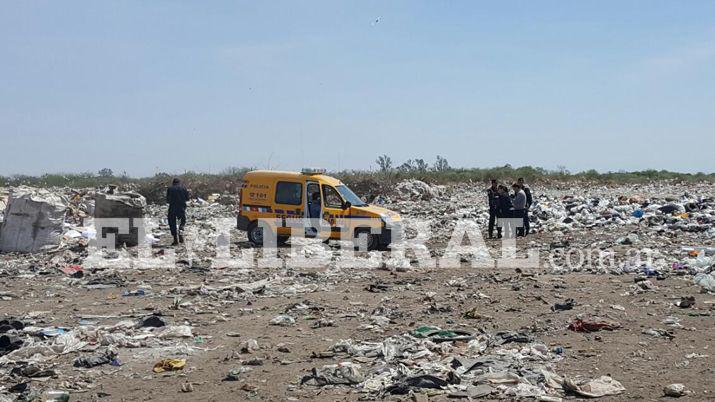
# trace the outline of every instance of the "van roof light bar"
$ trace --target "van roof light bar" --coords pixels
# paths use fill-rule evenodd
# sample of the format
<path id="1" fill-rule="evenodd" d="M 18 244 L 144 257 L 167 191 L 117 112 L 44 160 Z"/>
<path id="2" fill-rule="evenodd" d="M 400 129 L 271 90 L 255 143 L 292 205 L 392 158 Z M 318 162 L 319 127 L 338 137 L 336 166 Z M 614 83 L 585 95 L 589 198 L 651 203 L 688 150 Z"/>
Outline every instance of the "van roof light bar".
<path id="1" fill-rule="evenodd" d="M 326 169 L 322 168 L 303 168 L 301 171 L 302 174 L 309 175 L 313 175 L 324 174 L 326 173 Z"/>

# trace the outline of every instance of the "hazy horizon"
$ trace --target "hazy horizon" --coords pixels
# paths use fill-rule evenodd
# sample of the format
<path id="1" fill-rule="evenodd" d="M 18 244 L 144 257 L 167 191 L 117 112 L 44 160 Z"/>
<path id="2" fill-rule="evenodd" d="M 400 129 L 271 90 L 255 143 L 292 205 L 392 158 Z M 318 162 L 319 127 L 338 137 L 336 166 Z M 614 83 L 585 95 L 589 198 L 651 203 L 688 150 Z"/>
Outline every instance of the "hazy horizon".
<path id="1" fill-rule="evenodd" d="M 504 4 L 465 2 L 253 2 L 30 1 L 5 3 L 0 19 L 0 136 L 1 144 L 0 175 L 96 172 L 103 168 L 138 177 L 192 171 L 215 173 L 232 166 L 296 170 L 309 165 L 335 170 L 376 168 L 376 156 L 387 153 L 397 166 L 408 159 L 422 158 L 431 164 L 441 154 L 454 167 L 534 166 L 554 170 L 561 165 L 573 171 L 668 170 L 689 173 L 714 172 L 715 124 L 715 2 L 527 2 Z"/>
<path id="2" fill-rule="evenodd" d="M 146 178 L 164 174 L 171 176 L 181 176 L 187 174 L 229 174 L 229 170 L 241 169 L 256 170 L 277 170 L 300 171 L 304 168 L 316 168 L 308 166 L 293 168 L 278 168 L 254 166 L 230 166 L 211 171 L 201 170 L 191 170 L 157 171 L 152 173 L 133 175 L 126 172 L 127 178 Z M 41 177 L 45 175 L 76 175 L 91 174 L 97 176 L 101 176 L 99 171 L 57 171 L 53 172 L 46 172 L 34 174 L 19 173 L 7 174 L 0 174 L 0 177 L 4 177 L 8 178 L 25 176 L 32 177 Z M 558 166 L 553 169 L 549 169 L 539 166 L 534 166 L 527 165 L 523 166 L 511 166 L 515 169 L 530 167 L 537 169 L 545 169 L 550 173 L 557 173 L 565 169 L 565 173 L 570 174 L 575 174 L 586 173 L 590 169 L 584 170 L 572 170 L 565 166 Z M 378 172 L 379 169 L 374 162 L 370 168 L 364 168 L 344 169 L 340 170 L 334 169 L 327 169 L 327 173 L 356 172 Z M 630 170 L 603 170 L 591 169 L 600 174 L 623 173 L 637 173 L 654 169 Z M 691 172 L 667 170 L 668 169 L 655 169 L 659 171 L 665 171 L 677 174 L 704 174 L 708 175 L 715 174 L 713 171 L 697 171 Z M 486 170 L 503 168 L 504 166 L 481 167 L 477 166 L 449 166 L 453 169 L 482 169 Z M 116 170 L 112 169 L 112 176 L 118 178 L 123 176 L 125 172 L 122 170 Z M 392 170 L 397 172 L 400 163 L 394 163 Z M 430 162 L 430 169 L 433 167 Z"/>

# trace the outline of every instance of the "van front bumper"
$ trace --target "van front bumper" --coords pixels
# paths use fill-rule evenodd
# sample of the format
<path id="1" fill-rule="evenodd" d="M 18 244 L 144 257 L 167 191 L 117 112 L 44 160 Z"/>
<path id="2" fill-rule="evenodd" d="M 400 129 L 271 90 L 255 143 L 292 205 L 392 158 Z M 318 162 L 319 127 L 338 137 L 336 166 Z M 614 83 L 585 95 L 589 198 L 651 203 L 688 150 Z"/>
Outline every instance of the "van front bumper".
<path id="1" fill-rule="evenodd" d="M 379 245 L 386 246 L 393 243 L 402 241 L 404 239 L 403 234 L 403 229 L 401 223 L 393 223 L 386 227 L 382 228 L 381 232 L 379 235 Z"/>

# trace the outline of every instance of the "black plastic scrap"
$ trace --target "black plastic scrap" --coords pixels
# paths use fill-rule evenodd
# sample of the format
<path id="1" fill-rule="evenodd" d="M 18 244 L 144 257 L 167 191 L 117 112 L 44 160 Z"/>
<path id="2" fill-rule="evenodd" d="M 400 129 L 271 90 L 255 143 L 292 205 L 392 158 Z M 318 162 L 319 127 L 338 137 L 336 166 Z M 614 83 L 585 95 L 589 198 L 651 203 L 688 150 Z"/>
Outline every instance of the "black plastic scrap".
<path id="1" fill-rule="evenodd" d="M 108 350 L 103 353 L 98 355 L 90 356 L 81 356 L 75 359 L 73 365 L 76 367 L 92 368 L 93 367 L 109 363 L 116 358 L 117 354 L 110 350 Z"/>
<path id="2" fill-rule="evenodd" d="M 411 332 L 411 335 L 417 338 L 427 338 L 436 343 L 455 341 L 466 341 L 474 339 L 474 336 L 469 332 L 458 330 L 442 330 L 437 327 L 425 326 L 421 326 Z"/>
<path id="3" fill-rule="evenodd" d="M 2 335 L 0 338 L 0 356 L 2 356 L 20 348 L 23 345 L 24 341 L 18 337 L 13 335 Z"/>
<path id="4" fill-rule="evenodd" d="M 689 308 L 695 305 L 695 297 L 693 296 L 685 296 L 681 297 L 680 301 L 676 302 L 675 305 L 681 308 Z"/>
<path id="5" fill-rule="evenodd" d="M 408 394 L 412 389 L 419 388 L 440 389 L 449 385 L 449 382 L 434 376 L 425 374 L 427 375 L 422 375 L 406 377 L 398 383 L 391 385 L 385 389 L 386 393 L 401 395 Z"/>
<path id="6" fill-rule="evenodd" d="M 494 337 L 490 342 L 490 344 L 495 345 L 500 345 L 513 342 L 518 343 L 528 343 L 533 342 L 533 337 L 530 335 L 522 332 L 508 331 L 501 331 L 496 333 Z"/>
<path id="7" fill-rule="evenodd" d="M 166 326 L 166 322 L 162 317 L 155 315 L 151 315 L 142 319 L 140 323 L 139 322 L 139 327 L 161 327 Z"/>
<path id="8" fill-rule="evenodd" d="M 12 368 L 11 374 L 21 376 L 32 378 L 52 377 L 56 377 L 56 372 L 51 369 L 44 369 L 37 365 L 32 363 L 30 364 L 20 365 Z"/>
<path id="9" fill-rule="evenodd" d="M 558 311 L 571 310 L 576 304 L 576 302 L 571 298 L 567 299 L 566 299 L 564 303 L 555 303 L 552 307 L 552 311 Z"/>
<path id="10" fill-rule="evenodd" d="M 382 292 L 390 290 L 390 285 L 386 284 L 378 283 L 374 284 L 371 284 L 366 287 L 365 290 L 374 293 Z"/>
<path id="11" fill-rule="evenodd" d="M 0 333 L 4 333 L 13 330 L 22 330 L 26 325 L 22 321 L 10 318 L 6 319 L 0 320 Z"/>

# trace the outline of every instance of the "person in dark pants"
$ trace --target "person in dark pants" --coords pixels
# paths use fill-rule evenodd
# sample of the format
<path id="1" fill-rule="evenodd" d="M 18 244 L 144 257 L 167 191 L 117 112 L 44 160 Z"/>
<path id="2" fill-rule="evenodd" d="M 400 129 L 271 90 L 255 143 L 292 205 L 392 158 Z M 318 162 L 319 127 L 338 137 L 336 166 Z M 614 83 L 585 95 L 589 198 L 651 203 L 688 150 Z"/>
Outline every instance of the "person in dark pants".
<path id="1" fill-rule="evenodd" d="M 493 239 L 493 233 L 496 219 L 497 215 L 498 203 L 498 188 L 496 179 L 491 179 L 491 186 L 486 190 L 488 199 L 489 211 L 488 234 L 488 239 Z M 499 238 L 500 236 L 500 228 L 498 228 Z"/>
<path id="2" fill-rule="evenodd" d="M 532 195 L 530 189 L 524 182 L 524 178 L 517 178 L 517 184 L 519 184 L 524 192 L 526 196 L 526 207 L 524 211 L 524 235 L 528 235 L 530 233 L 529 210 L 532 204 L 533 200 Z"/>
<path id="3" fill-rule="evenodd" d="M 186 203 L 189 199 L 189 194 L 186 188 L 181 183 L 180 179 L 174 178 L 172 182 L 172 186 L 167 189 L 166 200 L 169 205 L 168 212 L 168 218 L 170 230 L 173 237 L 173 241 L 172 245 L 177 245 L 184 242 L 183 234 L 183 230 L 186 223 Z M 177 220 L 181 221 L 177 232 Z"/>
<path id="4" fill-rule="evenodd" d="M 514 183 L 512 187 L 514 191 L 513 201 L 512 199 L 513 207 L 513 217 L 525 219 L 526 213 L 526 194 L 518 183 Z M 517 229 L 517 236 L 525 236 L 525 228 L 523 224 L 522 227 Z"/>
<path id="5" fill-rule="evenodd" d="M 309 218 L 316 219 L 321 218 L 321 199 L 320 192 L 316 192 L 312 194 L 311 199 L 309 203 Z"/>
<path id="6" fill-rule="evenodd" d="M 309 217 L 312 226 L 309 229 L 307 233 L 313 236 L 317 236 L 318 232 L 319 225 L 319 221 L 321 218 L 321 196 L 319 191 L 315 191 L 317 192 L 312 193 L 308 206 Z"/>
<path id="7" fill-rule="evenodd" d="M 499 185 L 497 191 L 498 196 L 497 200 L 497 204 L 496 217 L 499 219 L 512 217 L 512 207 L 513 207 L 511 198 L 509 195 L 507 187 L 503 185 Z M 502 238 L 502 225 L 500 224 L 497 228 L 498 234 L 498 238 Z M 511 230 L 508 227 L 507 230 Z"/>

